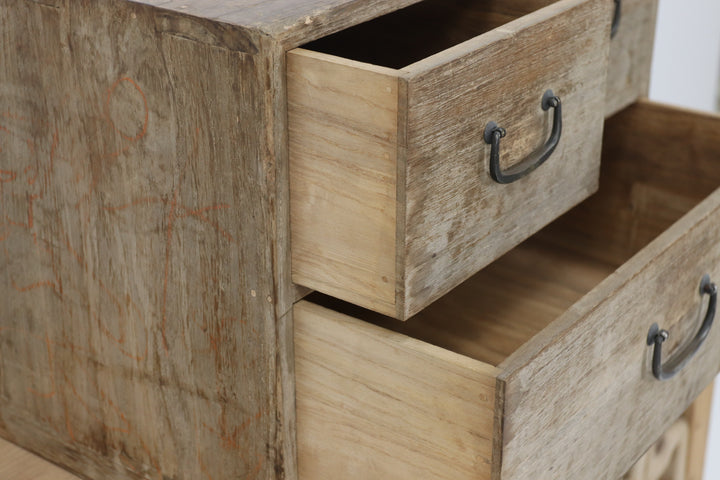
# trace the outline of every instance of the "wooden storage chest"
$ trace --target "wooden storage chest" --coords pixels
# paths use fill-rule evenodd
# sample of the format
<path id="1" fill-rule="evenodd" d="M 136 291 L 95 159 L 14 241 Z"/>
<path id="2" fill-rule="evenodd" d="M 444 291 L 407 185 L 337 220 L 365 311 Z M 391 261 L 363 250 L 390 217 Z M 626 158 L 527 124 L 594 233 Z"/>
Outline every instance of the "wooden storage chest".
<path id="1" fill-rule="evenodd" d="M 0 0 L 0 286 L 0 435 L 90 479 L 331 478 L 615 478 L 624 473 L 709 382 L 718 369 L 717 330 L 711 330 L 695 357 L 668 383 L 653 378 L 648 331 L 653 322 L 670 331 L 662 359 L 665 366 L 682 354 L 710 303 L 698 288 L 704 273 L 717 280 L 717 184 L 718 119 L 642 102 L 626 108 L 646 93 L 656 1 L 624 0 L 617 34 L 610 36 L 618 1 L 606 0 L 419 1 L 415 0 L 196 0 Z M 379 32 L 398 17 L 438 25 L 433 42 L 405 27 L 404 64 L 357 57 L 357 30 Z M 496 183 L 489 163 L 498 147 L 485 143 L 485 128 L 491 121 L 506 129 L 496 168 L 506 174 L 528 166 L 528 175 L 509 185 Z M 562 133 L 542 166 L 527 161 L 555 138 L 560 104 L 540 102 L 550 88 L 562 104 Z M 631 398 L 646 409 L 623 410 L 620 399 Z M 617 441 L 626 427 L 636 429 L 634 440 Z M 358 306 L 316 293 L 305 299 L 310 287 Z M 598 187 L 600 192 L 561 217 Z"/>

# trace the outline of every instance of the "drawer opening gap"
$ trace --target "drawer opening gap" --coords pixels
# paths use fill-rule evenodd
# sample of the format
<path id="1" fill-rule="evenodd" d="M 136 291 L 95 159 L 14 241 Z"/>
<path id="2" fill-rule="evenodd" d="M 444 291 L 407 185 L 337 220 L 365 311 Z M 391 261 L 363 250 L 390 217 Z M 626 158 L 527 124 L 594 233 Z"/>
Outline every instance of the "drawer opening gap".
<path id="1" fill-rule="evenodd" d="M 399 69 L 506 24 L 555 2 L 550 0 L 497 0 L 489 1 L 467 0 L 426 0 L 307 44 L 303 48 L 362 62 Z"/>

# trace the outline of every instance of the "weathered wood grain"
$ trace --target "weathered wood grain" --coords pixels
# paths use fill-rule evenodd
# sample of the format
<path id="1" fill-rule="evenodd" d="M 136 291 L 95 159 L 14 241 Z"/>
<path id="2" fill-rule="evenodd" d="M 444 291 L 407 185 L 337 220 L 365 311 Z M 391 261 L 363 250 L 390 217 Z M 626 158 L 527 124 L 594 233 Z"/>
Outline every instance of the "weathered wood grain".
<path id="1" fill-rule="evenodd" d="M 621 0 L 621 18 L 617 33 L 611 41 L 607 80 L 605 115 L 609 116 L 619 111 L 639 98 L 647 95 L 649 86 L 658 0 Z"/>
<path id="2" fill-rule="evenodd" d="M 338 478 L 349 479 L 455 479 L 464 478 L 489 479 L 496 371 L 493 367 L 303 301 L 295 305 L 298 430 L 298 462 L 300 477 L 310 479 Z"/>
<path id="3" fill-rule="evenodd" d="M 411 316 L 592 193 L 596 190 L 601 146 L 603 91 L 607 58 L 609 18 L 608 1 L 572 1 L 556 3 L 447 52 L 433 56 L 410 67 L 408 77 L 408 141 L 406 191 L 407 199 L 405 249 L 404 317 Z M 503 168 L 516 164 L 545 142 L 552 123 L 552 117 L 538 107 L 546 89 L 552 89 L 563 101 L 563 135 L 557 150 L 545 164 L 526 178 L 509 185 L 496 184 L 488 174 L 490 147 L 483 142 L 483 131 L 488 121 L 495 121 L 509 132 L 502 142 L 501 164 Z"/>
<path id="4" fill-rule="evenodd" d="M 77 477 L 46 461 L 10 443 L 0 439 L 0 478 L 11 480 L 79 480 Z"/>
<path id="5" fill-rule="evenodd" d="M 213 0 L 130 0 L 140 3 L 172 11 L 176 13 L 203 18 L 208 18 L 218 22 L 244 27 L 270 36 L 287 48 L 293 48 L 312 40 L 415 3 L 421 0 L 262 0 L 224 0 L 220 2 Z"/>
<path id="6" fill-rule="evenodd" d="M 398 79 L 392 70 L 299 49 L 288 54 L 287 68 L 292 250 L 293 254 L 292 278 L 295 283 L 370 306 L 378 311 L 391 315 L 395 314 L 395 292 L 396 184 L 398 128 Z"/>
<path id="7" fill-rule="evenodd" d="M 566 0 L 543 8 L 543 2 L 514 2 L 508 5 L 492 4 L 487 22 L 495 27 L 498 15 L 504 19 L 530 14 L 399 70 L 299 49 L 288 53 L 293 280 L 301 284 L 403 320 L 412 316 L 596 190 L 599 165 L 610 10 L 606 1 Z M 490 147 L 482 139 L 486 123 L 496 120 L 511 132 L 502 142 L 503 168 L 517 163 L 545 142 L 553 118 L 539 107 L 545 90 L 552 88 L 564 103 L 564 138 L 550 160 L 532 175 L 512 185 L 498 185 L 488 175 Z M 387 37 L 350 32 L 344 42 L 362 47 L 365 38 L 376 38 L 378 51 L 395 32 L 384 30 Z M 486 17 L 485 5 L 453 6 L 454 16 Z M 409 10 L 427 17 L 442 7 L 433 2 Z M 463 22 L 452 22 L 439 38 L 456 40 L 454 27 L 466 32 Z"/>
<path id="8" fill-rule="evenodd" d="M 618 478 L 711 381 L 720 367 L 719 332 L 715 329 L 692 361 L 673 381 L 659 382 L 652 376 L 649 364 L 652 350 L 645 344 L 649 326 L 656 321 L 671 332 L 665 351 L 670 355 L 693 336 L 704 314 L 704 304 L 698 291 L 699 279 L 707 272 L 714 280 L 720 277 L 720 189 L 705 200 L 642 250 L 558 319 L 499 366 L 503 371 L 499 377 L 505 392 L 501 478 L 509 479 L 551 475 L 571 478 L 606 479 Z M 700 142 L 689 164 L 682 164 L 694 178 L 701 178 L 703 167 L 717 157 L 717 149 L 704 151 Z M 627 135 L 637 139 L 634 127 L 645 123 L 657 125 L 654 112 L 671 112 L 658 106 L 644 109 L 647 115 L 634 117 L 637 123 L 621 122 Z M 648 165 L 638 166 L 652 158 L 667 165 L 677 165 L 684 160 L 664 152 L 660 157 L 633 156 L 631 160 L 639 172 L 649 172 Z M 718 117 L 694 115 L 692 123 L 698 132 L 709 132 Z M 644 141 L 660 143 L 671 133 L 665 129 L 658 129 Z M 609 217 L 581 215 L 577 220 L 602 225 Z M 621 162 L 604 165 L 607 169 L 623 168 Z M 671 115 L 689 122 L 690 113 Z M 676 192 L 682 192 L 683 181 L 678 179 Z M 621 227 L 632 228 L 632 222 L 620 222 Z M 625 433 L 628 429 L 634 433 L 631 440 Z M 592 460 L 582 453 L 593 451 Z M 530 465 L 524 460 L 530 457 L 536 459 Z M 631 404 L 616 399 L 634 399 Z M 663 415 L 656 415 L 657 408 L 662 408 Z M 637 181 L 650 180 L 639 175 Z M 614 209 L 605 214 L 614 216 Z"/>
<path id="9" fill-rule="evenodd" d="M 281 264 L 275 196 L 279 185 L 288 179 L 274 170 L 274 131 L 278 100 L 266 94 L 277 57 L 262 56 L 270 41 L 254 32 L 184 17 L 137 4 L 107 0 L 35 2 L 1 1 L 0 100 L 0 289 L 4 299 L 0 308 L 0 434 L 88 477 L 110 479 L 280 478 L 293 475 L 292 445 L 286 446 L 293 422 L 288 416 L 292 388 L 284 335 L 291 330 L 290 317 L 277 316 Z"/>
<path id="10" fill-rule="evenodd" d="M 676 378 L 661 383 L 652 376 L 650 362 L 652 351 L 645 343 L 650 325 L 656 321 L 671 332 L 665 347 L 666 358 L 679 350 L 695 333 L 708 305 L 697 289 L 704 273 L 720 279 L 720 189 L 693 208 L 693 198 L 678 199 L 683 181 L 673 195 L 654 195 L 651 209 L 643 207 L 637 214 L 650 216 L 641 251 L 626 250 L 619 264 L 596 258 L 596 245 L 611 244 L 621 228 L 633 229 L 633 222 L 620 222 L 615 230 L 605 228 L 620 202 L 633 202 L 620 188 L 598 193 L 613 208 L 596 215 L 581 214 L 589 200 L 567 216 L 579 224 L 595 223 L 593 242 L 581 242 L 568 249 L 552 239 L 569 231 L 566 218 L 560 230 L 553 225 L 516 248 L 404 324 L 361 308 L 317 294 L 309 299 L 323 305 L 303 323 L 302 336 L 324 338 L 330 328 L 317 317 L 367 328 L 384 342 L 408 345 L 428 344 L 498 368 L 494 425 L 482 435 L 494 438 L 493 478 L 512 479 L 543 478 L 618 479 L 710 383 L 720 367 L 720 332 L 713 330 L 700 351 Z M 316 472 L 325 472 L 327 456 L 309 446 L 356 442 L 332 426 L 347 425 L 361 432 L 371 432 L 379 425 L 394 425 L 394 416 L 377 413 L 364 417 L 360 405 L 351 416 L 341 408 L 360 391 L 379 381 L 395 385 L 384 369 L 389 363 L 363 343 L 366 337 L 347 327 L 342 337 L 313 342 L 295 337 L 305 355 L 312 351 L 317 361 L 297 360 L 315 366 L 298 375 L 298 405 L 299 447 Z M 671 164 L 680 160 L 669 155 L 660 160 L 638 155 L 616 162 L 608 162 L 602 169 L 622 169 L 626 162 Z M 716 155 L 700 148 L 688 176 L 698 175 Z M 329 388 L 332 382 L 312 383 L 319 378 L 335 378 L 333 374 L 359 383 L 353 387 Z M 709 132 L 717 117 L 695 114 L 694 130 Z M 647 106 L 644 116 L 634 117 L 639 123 L 654 124 L 653 113 L 672 113 L 668 108 Z M 385 387 L 380 392 L 402 403 L 405 389 Z M 686 214 L 663 233 L 667 222 L 684 207 Z M 638 181 L 647 181 L 647 166 L 635 166 Z M 659 125 L 649 144 L 666 134 Z M 667 209 L 672 213 L 655 218 L 653 209 Z M 391 460 L 363 465 L 377 469 Z M 350 317 L 384 328 L 378 331 Z M 337 476 L 340 467 L 334 466 L 327 471 Z M 312 427 L 327 422 L 321 431 Z M 662 184 L 651 182 L 650 186 L 657 189 Z"/>

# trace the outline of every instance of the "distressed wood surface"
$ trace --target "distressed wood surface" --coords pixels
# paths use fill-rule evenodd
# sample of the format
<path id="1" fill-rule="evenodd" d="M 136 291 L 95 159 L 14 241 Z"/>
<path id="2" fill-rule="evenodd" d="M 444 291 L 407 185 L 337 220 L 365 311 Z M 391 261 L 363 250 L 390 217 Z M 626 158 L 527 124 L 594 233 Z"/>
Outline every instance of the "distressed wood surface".
<path id="1" fill-rule="evenodd" d="M 292 477 L 292 445 L 285 445 L 292 434 L 290 366 L 283 348 L 291 348 L 283 334 L 292 329 L 289 317 L 278 318 L 282 246 L 276 245 L 277 182 L 287 181 L 274 167 L 275 127 L 279 100 L 265 94 L 277 57 L 267 39 L 249 31 L 182 16 L 125 1 L 2 1 L 0 24 L 0 208 L 0 366 L 0 435 L 91 478 L 195 479 Z"/>
<path id="2" fill-rule="evenodd" d="M 39 457 L 4 440 L 0 439 L 0 478 L 11 480 L 79 480 L 79 478 Z"/>
<path id="3" fill-rule="evenodd" d="M 648 95 L 658 0 L 622 0 L 621 19 L 617 33 L 610 43 L 610 52 L 607 79 L 605 114 L 609 116 L 619 111 L 639 98 Z"/>
<path id="4" fill-rule="evenodd" d="M 299 49 L 289 53 L 287 67 L 292 249 L 293 255 L 292 279 L 295 283 L 363 304 L 390 315 L 395 314 L 395 290 L 396 189 L 398 110 L 398 79 L 392 70 Z"/>
<path id="5" fill-rule="evenodd" d="M 652 208 L 641 205 L 634 222 L 619 221 L 612 229 L 608 220 L 622 202 L 634 201 L 617 188 L 599 191 L 598 198 L 612 207 L 602 214 L 588 214 L 586 208 L 598 202 L 589 200 L 488 267 L 404 324 L 370 311 L 318 294 L 309 299 L 342 314 L 324 313 L 348 320 L 345 315 L 386 328 L 375 333 L 394 342 L 423 342 L 498 367 L 495 431 L 482 434 L 494 438 L 493 478 L 512 479 L 542 478 L 617 479 L 630 467 L 708 385 L 720 367 L 720 333 L 713 329 L 704 346 L 677 378 L 664 383 L 653 379 L 650 366 L 651 350 L 646 344 L 648 329 L 654 321 L 671 332 L 665 350 L 667 359 L 694 335 L 708 305 L 697 289 L 703 273 L 720 279 L 720 189 L 700 203 L 700 192 L 677 201 L 684 184 L 679 181 L 677 190 L 650 182 L 656 190 Z M 316 351 L 336 348 L 336 353 L 319 358 L 303 383 L 339 372 L 366 387 L 373 382 L 386 381 L 386 374 L 377 371 L 388 362 L 374 356 L 369 348 L 357 347 L 364 357 L 354 354 L 355 333 L 348 331 L 345 339 L 333 338 L 326 347 L 315 343 Z M 342 411 L 344 397 L 328 389 L 329 382 L 312 387 L 313 396 L 299 393 L 298 402 L 308 402 L 298 411 L 315 419 L 300 436 L 302 442 L 332 445 L 344 437 L 329 425 L 348 425 L 369 430 L 361 413 L 346 421 L 334 417 L 321 432 L 310 428 L 323 417 L 326 408 Z M 639 224 L 644 225 L 640 253 L 625 249 L 625 259 L 614 255 L 611 262 L 596 257 L 597 244 L 611 244 Z M 554 237 L 564 238 L 572 221 L 586 230 L 585 224 L 596 224 L 592 239 L 584 242 L 579 235 L 573 248 L 566 247 Z M 610 178 L 628 162 L 678 162 L 674 156 L 654 157 L 637 156 L 603 165 Z M 689 177 L 697 175 L 716 154 L 699 149 Z M 694 115 L 695 131 L 710 132 L 716 117 Z M 636 121 L 652 125 L 655 111 L 674 117 L 666 107 L 647 106 L 647 117 L 634 117 Z M 384 387 L 383 394 L 402 402 L 404 389 Z M 647 166 L 635 166 L 636 182 L 648 181 Z M 321 337 L 329 328 L 308 320 L 307 327 Z M 633 136 L 628 119 L 616 118 L 625 128 L 608 125 Z M 667 230 L 669 218 L 684 209 L 685 215 Z M 389 419 L 373 417 L 368 426 L 392 424 Z M 331 456 L 312 452 L 312 465 L 323 465 L 319 459 Z M 720 170 L 715 165 L 714 178 L 720 185 Z M 352 372 L 364 371 L 356 377 L 344 370 L 349 364 Z M 654 135 L 660 138 L 665 130 L 658 127 Z M 658 217 L 657 209 L 671 212 Z M 333 397 L 332 403 L 318 400 Z"/>
<path id="6" fill-rule="evenodd" d="M 292 48 L 309 41 L 415 3 L 421 0 L 227 0 L 219 1 L 213 0 L 130 0 L 132 1 L 165 9 L 187 15 L 210 18 L 215 21 L 244 27 L 256 30 L 272 37 L 287 48 Z"/>
<path id="7" fill-rule="evenodd" d="M 408 107 L 405 235 L 404 316 L 410 317 L 596 190 L 601 146 L 603 91 L 607 60 L 609 17 L 609 2 L 573 0 L 559 2 L 447 52 L 435 55 L 408 68 Z M 563 101 L 563 134 L 559 145 L 549 160 L 530 175 L 513 184 L 499 185 L 488 174 L 490 147 L 483 142 L 483 129 L 492 119 L 508 131 L 501 144 L 501 166 L 506 168 L 519 162 L 546 141 L 553 117 L 538 107 L 546 89 L 552 89 Z"/>
<path id="8" fill-rule="evenodd" d="M 609 6 L 602 0 L 566 0 L 543 8 L 544 2 L 516 2 L 503 8 L 493 3 L 487 16 L 488 28 L 499 28 L 399 70 L 304 50 L 290 51 L 288 57 L 290 146 L 293 253 L 293 277 L 295 282 L 404 320 L 412 316 L 596 190 L 600 153 L 604 83 L 608 44 Z M 482 140 L 483 129 L 490 120 L 497 121 L 511 132 L 502 142 L 503 168 L 519 162 L 546 141 L 553 117 L 540 108 L 542 95 L 551 87 L 563 100 L 564 133 L 560 145 L 549 161 L 530 176 L 512 185 L 499 185 L 488 176 L 489 148 Z M 364 29 L 346 34 L 343 45 L 331 53 L 354 53 L 350 46 L 363 44 L 366 37 L 385 45 L 382 36 L 366 35 Z M 463 6 L 450 11 L 485 18 L 485 5 Z M 461 23 L 448 25 L 446 36 L 480 34 Z M 434 2 L 411 9 L 414 16 L 429 16 L 439 7 Z M 514 18 L 528 14 L 501 27 L 496 17 Z M 446 47 L 444 35 L 427 41 Z"/>
<path id="9" fill-rule="evenodd" d="M 485 480 L 490 478 L 492 439 L 496 368 L 303 301 L 295 305 L 295 322 L 298 424 L 298 466 L 301 479 L 461 479 L 470 478 Z"/>
<path id="10" fill-rule="evenodd" d="M 720 278 L 720 191 L 716 191 L 637 254 L 562 316 L 499 366 L 503 371 L 499 377 L 505 391 L 502 455 L 502 478 L 508 480 L 550 475 L 570 478 L 611 479 L 619 477 L 712 380 L 720 367 L 720 332 L 713 330 L 699 352 L 677 377 L 667 382 L 659 382 L 652 376 L 650 366 L 651 350 L 646 344 L 648 329 L 656 321 L 671 332 L 664 350 L 670 356 L 694 335 L 703 317 L 707 302 L 698 293 L 700 278 L 707 273 L 714 279 Z M 676 112 L 662 107 L 640 106 L 646 114 L 614 119 L 620 125 L 607 127 L 618 135 L 611 137 L 610 145 L 640 138 L 658 148 L 678 125 L 700 132 L 712 132 L 718 117 Z M 712 148 L 700 142 L 687 163 L 663 149 L 661 155 L 638 155 L 621 162 L 604 164 L 604 169 L 623 169 L 626 163 L 636 163 L 636 182 L 653 181 L 640 173 L 652 170 L 643 162 L 660 162 L 669 168 L 652 183 L 657 187 L 669 172 L 682 165 L 688 178 L 701 179 L 704 169 L 714 163 L 712 178 L 720 185 L 720 171 L 716 163 L 718 143 Z M 607 216 L 587 214 L 584 204 L 571 215 L 577 222 L 607 224 L 611 221 Z M 680 177 L 671 185 L 665 185 L 669 192 L 683 193 L 684 180 Z M 643 124 L 659 127 L 646 136 L 639 134 Z M 682 120 L 670 122 L 661 127 L 663 117 Z M 631 229 L 641 220 L 621 223 Z M 581 248 L 587 248 L 595 242 L 591 238 Z M 702 187 L 698 186 L 693 197 L 699 196 Z M 616 209 L 604 213 L 616 217 Z M 672 205 L 675 198 L 671 195 L 666 203 Z M 592 459 L 582 453 L 594 451 Z M 617 399 L 633 399 L 630 404 Z M 530 457 L 536 460 L 530 464 L 525 460 Z M 611 239 L 601 245 L 611 245 Z"/>

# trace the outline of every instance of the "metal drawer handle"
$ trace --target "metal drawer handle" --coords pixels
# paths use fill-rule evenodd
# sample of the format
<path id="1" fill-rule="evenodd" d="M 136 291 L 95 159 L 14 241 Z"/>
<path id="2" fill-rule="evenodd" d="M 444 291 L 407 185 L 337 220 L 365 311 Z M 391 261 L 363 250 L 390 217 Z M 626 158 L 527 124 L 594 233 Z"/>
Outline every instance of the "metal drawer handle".
<path id="1" fill-rule="evenodd" d="M 621 16 L 621 0 L 614 0 L 615 4 L 615 10 L 611 28 L 611 38 L 614 38 L 618 32 L 620 24 Z"/>
<path id="2" fill-rule="evenodd" d="M 547 90 L 543 96 L 541 106 L 544 111 L 554 107 L 553 125 L 550 137 L 544 145 L 521 162 L 502 172 L 500 165 L 500 139 L 506 136 L 506 130 L 492 121 L 487 124 L 484 133 L 484 139 L 486 143 L 491 145 L 490 166 L 490 174 L 493 180 L 501 184 L 506 184 L 514 182 L 532 172 L 549 158 L 559 143 L 562 130 L 562 122 L 561 101 L 551 90 Z"/>
<path id="3" fill-rule="evenodd" d="M 690 342 L 679 352 L 664 365 L 662 365 L 662 345 L 669 337 L 669 333 L 665 330 L 661 330 L 656 323 L 651 326 L 647 340 L 648 345 L 654 345 L 652 364 L 653 373 L 656 378 L 661 381 L 670 379 L 682 369 L 697 352 L 707 337 L 712 325 L 716 311 L 717 299 L 717 286 L 711 282 L 709 275 L 705 275 L 701 281 L 700 290 L 701 294 L 706 294 L 710 295 L 707 311 L 703 322 L 699 330 L 691 342 Z"/>

